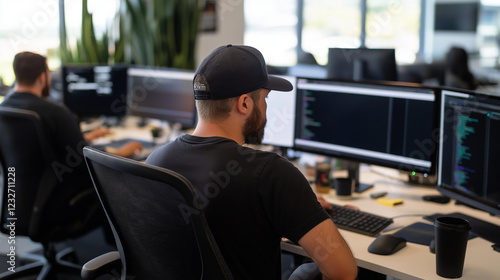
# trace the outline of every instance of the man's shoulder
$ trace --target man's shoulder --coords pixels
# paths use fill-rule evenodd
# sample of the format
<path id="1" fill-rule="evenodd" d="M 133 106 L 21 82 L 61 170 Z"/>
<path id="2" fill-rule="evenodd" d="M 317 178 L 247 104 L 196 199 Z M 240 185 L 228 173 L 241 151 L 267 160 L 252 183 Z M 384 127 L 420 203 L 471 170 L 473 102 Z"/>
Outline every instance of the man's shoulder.
<path id="1" fill-rule="evenodd" d="M 41 111 L 49 113 L 57 113 L 61 112 L 65 113 L 69 113 L 69 109 L 66 108 L 64 104 L 53 101 L 46 98 L 42 98 L 29 93 L 23 92 L 13 92 L 4 100 L 5 106 L 35 111 L 40 112 Z"/>

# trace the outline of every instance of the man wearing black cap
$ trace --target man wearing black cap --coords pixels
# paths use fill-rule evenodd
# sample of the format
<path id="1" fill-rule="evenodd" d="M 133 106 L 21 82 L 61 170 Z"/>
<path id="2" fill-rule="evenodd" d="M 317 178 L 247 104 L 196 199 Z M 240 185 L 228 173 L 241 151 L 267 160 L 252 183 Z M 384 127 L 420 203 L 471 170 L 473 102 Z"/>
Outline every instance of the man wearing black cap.
<path id="1" fill-rule="evenodd" d="M 183 175 L 189 179 L 197 191 L 211 230 L 235 279 L 281 279 L 280 252 L 280 238 L 285 237 L 301 245 L 317 264 L 325 279 L 354 279 L 358 270 L 350 249 L 321 205 L 301 172 L 288 161 L 274 153 L 259 151 L 241 145 L 245 144 L 261 143 L 266 122 L 266 98 L 270 90 L 291 91 L 293 86 L 286 80 L 268 75 L 262 54 L 254 48 L 247 46 L 226 45 L 216 49 L 202 61 L 195 73 L 193 84 L 199 121 L 192 135 L 184 135 L 153 152 L 146 162 L 150 164 L 170 169 Z"/>

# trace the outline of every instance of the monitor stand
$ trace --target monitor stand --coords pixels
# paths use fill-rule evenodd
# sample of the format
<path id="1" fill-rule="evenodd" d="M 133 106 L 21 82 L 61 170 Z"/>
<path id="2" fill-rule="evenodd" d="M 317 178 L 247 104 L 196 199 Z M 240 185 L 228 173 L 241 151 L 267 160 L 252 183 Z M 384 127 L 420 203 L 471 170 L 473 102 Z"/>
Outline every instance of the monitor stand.
<path id="1" fill-rule="evenodd" d="M 355 192 L 360 193 L 361 193 L 373 187 L 373 185 L 361 183 L 359 179 L 360 169 L 360 164 L 359 162 L 351 161 L 345 161 L 345 165 L 347 169 L 348 173 L 348 178 L 355 180 Z"/>

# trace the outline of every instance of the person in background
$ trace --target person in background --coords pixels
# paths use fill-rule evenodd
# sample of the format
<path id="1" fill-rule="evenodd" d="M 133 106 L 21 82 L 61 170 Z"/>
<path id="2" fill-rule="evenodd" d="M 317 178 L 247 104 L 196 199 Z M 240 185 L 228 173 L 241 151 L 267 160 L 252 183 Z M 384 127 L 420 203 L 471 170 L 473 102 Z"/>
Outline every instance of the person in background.
<path id="1" fill-rule="evenodd" d="M 477 88 L 478 82 L 473 75 L 469 69 L 468 60 L 468 55 L 464 48 L 456 47 L 452 47 L 448 52 L 446 56 L 445 81 L 446 86 L 473 90 Z"/>
<path id="2" fill-rule="evenodd" d="M 319 268 L 325 279 L 356 279 L 357 267 L 352 252 L 323 207 L 330 206 L 323 200 L 318 200 L 306 178 L 292 163 L 275 153 L 255 150 L 243 145 L 261 143 L 266 122 L 266 98 L 271 90 L 291 91 L 293 87 L 287 80 L 268 75 L 264 58 L 258 50 L 249 46 L 226 45 L 216 49 L 204 59 L 195 73 L 193 85 L 198 115 L 198 123 L 192 135 L 186 134 L 167 144 L 156 149 L 145 163 L 176 171 L 189 179 L 204 202 L 204 209 L 210 228 L 235 279 L 281 279 L 280 243 L 283 236 L 302 246 Z"/>
<path id="3" fill-rule="evenodd" d="M 54 194 L 50 199 L 52 208 L 48 210 L 46 223 L 62 224 L 70 222 L 85 214 L 79 211 L 71 212 L 69 205 L 64 212 L 64 205 L 68 205 L 75 196 L 94 191 L 93 185 L 85 163 L 81 156 L 83 147 L 90 144 L 89 142 L 108 133 L 107 129 L 98 129 L 82 135 L 78 121 L 74 115 L 68 108 L 61 104 L 54 103 L 48 100 L 50 85 L 50 73 L 46 58 L 39 54 L 25 51 L 15 55 L 13 66 L 16 79 L 14 90 L 6 96 L 0 106 L 33 111 L 39 115 L 45 135 L 53 150 L 56 160 L 53 164 L 53 169 L 60 182 Z M 133 156 L 137 150 L 142 148 L 140 143 L 131 141 L 115 152 L 121 156 Z M 100 210 L 100 204 L 96 194 L 91 202 Z M 20 147 L 14 152 L 21 157 L 24 149 Z M 103 212 L 102 217 L 95 220 L 107 223 Z M 68 158 L 72 160 L 71 164 L 67 164 Z"/>

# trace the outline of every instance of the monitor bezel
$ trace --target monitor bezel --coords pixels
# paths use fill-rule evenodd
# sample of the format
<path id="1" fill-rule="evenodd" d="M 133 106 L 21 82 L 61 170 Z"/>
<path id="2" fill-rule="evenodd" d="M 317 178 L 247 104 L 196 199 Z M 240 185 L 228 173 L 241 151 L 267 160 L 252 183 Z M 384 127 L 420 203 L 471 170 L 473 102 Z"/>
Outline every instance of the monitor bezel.
<path id="1" fill-rule="evenodd" d="M 328 62 L 326 66 L 326 78 L 333 79 L 351 81 L 369 81 L 398 82 L 398 74 L 395 49 L 391 48 L 363 48 L 328 48 Z"/>
<path id="2" fill-rule="evenodd" d="M 127 92 L 128 64 L 114 64 L 92 63 L 65 63 L 61 65 L 62 91 L 62 103 L 70 109 L 75 114 L 80 118 L 88 118 L 105 116 L 106 117 L 116 117 L 121 118 L 126 116 L 126 103 L 128 91 Z M 85 69 L 85 68 L 94 70 L 95 67 L 110 67 L 112 70 L 117 69 L 124 71 L 125 77 L 123 84 L 124 91 L 121 93 L 113 93 L 113 102 L 110 102 L 110 108 L 107 110 L 97 110 L 95 107 L 91 109 L 85 110 L 76 109 L 73 105 L 68 103 L 70 98 L 70 94 L 68 88 L 69 83 L 66 80 L 66 76 L 68 72 L 68 69 Z M 112 106 L 117 109 L 113 111 Z"/>
<path id="3" fill-rule="evenodd" d="M 136 65 L 130 65 L 128 71 L 128 75 L 127 90 L 128 94 L 127 111 L 127 115 L 142 117 L 144 118 L 157 119 L 169 122 L 172 125 L 176 123 L 181 124 L 183 129 L 187 129 L 194 128 L 197 123 L 197 112 L 194 97 L 194 92 L 191 91 L 193 98 L 193 108 L 192 117 L 188 120 L 183 119 L 178 119 L 170 115 L 164 114 L 160 114 L 140 112 L 136 111 L 131 107 L 131 103 L 129 99 L 133 97 L 132 90 L 132 80 L 130 73 L 132 71 L 150 71 L 160 73 L 170 73 L 174 74 L 174 76 L 178 74 L 183 75 L 192 75 L 194 79 L 194 72 L 193 70 L 168 67 L 142 66 Z"/>
<path id="4" fill-rule="evenodd" d="M 348 81 L 341 79 L 326 79 L 303 77 L 297 77 L 297 82 L 296 87 L 297 93 L 296 117 L 299 115 L 299 90 L 298 85 L 301 79 L 313 80 L 336 83 L 340 85 L 346 84 L 350 86 L 367 87 L 373 86 L 383 88 L 417 88 L 423 90 L 430 90 L 434 92 L 433 112 L 432 135 L 429 137 L 433 144 L 430 155 L 430 160 L 431 166 L 427 168 L 416 166 L 409 168 L 408 164 L 371 157 L 333 150 L 328 150 L 306 146 L 297 145 L 296 141 L 298 138 L 298 121 L 296 121 L 294 140 L 294 150 L 324 155 L 341 159 L 362 163 L 377 165 L 404 171 L 422 173 L 428 175 L 435 175 L 437 168 L 438 142 L 437 135 L 435 135 L 439 130 L 438 126 L 439 120 L 437 114 L 438 107 L 435 101 L 439 98 L 439 87 L 429 86 L 425 86 L 421 84 L 403 82 L 383 81 Z"/>
<path id="5" fill-rule="evenodd" d="M 500 97 L 494 95 L 471 90 L 442 86 L 440 91 L 438 112 L 439 116 L 439 129 L 440 127 L 439 136 L 440 141 L 438 148 L 438 160 L 436 168 L 437 182 L 437 190 L 444 195 L 463 203 L 494 215 L 500 215 L 500 204 L 496 205 L 491 202 L 476 196 L 469 195 L 466 193 L 443 183 L 441 174 L 442 162 L 442 152 L 443 138 L 442 123 L 444 119 L 442 108 L 444 108 L 443 102 L 445 97 L 446 91 L 448 91 L 460 94 L 470 95 L 476 96 L 476 99 L 489 98 L 494 98 L 500 102 Z"/>

